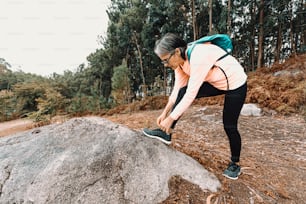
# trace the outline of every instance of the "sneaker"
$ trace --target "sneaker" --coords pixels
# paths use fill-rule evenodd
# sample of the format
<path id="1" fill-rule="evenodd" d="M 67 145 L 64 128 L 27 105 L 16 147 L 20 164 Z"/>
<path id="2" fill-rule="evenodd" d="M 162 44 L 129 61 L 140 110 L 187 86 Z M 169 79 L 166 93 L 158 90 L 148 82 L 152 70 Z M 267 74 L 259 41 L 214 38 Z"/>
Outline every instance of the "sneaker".
<path id="1" fill-rule="evenodd" d="M 233 162 L 230 162 L 230 163 L 227 169 L 223 172 L 223 176 L 227 177 L 227 178 L 235 180 L 239 178 L 237 177 L 241 174 L 241 170 L 240 166 Z"/>
<path id="2" fill-rule="evenodd" d="M 144 135 L 149 137 L 152 138 L 157 139 L 163 142 L 164 143 L 169 145 L 171 142 L 171 134 L 168 134 L 160 129 L 156 129 L 152 130 L 146 128 L 144 129 L 143 130 Z"/>

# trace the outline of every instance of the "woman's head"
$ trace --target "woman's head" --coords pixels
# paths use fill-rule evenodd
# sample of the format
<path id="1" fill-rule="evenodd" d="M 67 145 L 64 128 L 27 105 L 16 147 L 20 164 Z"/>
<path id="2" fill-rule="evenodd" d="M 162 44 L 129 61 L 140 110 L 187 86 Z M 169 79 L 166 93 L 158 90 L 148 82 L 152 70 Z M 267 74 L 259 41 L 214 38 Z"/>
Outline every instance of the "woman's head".
<path id="1" fill-rule="evenodd" d="M 174 34 L 170 33 L 165 34 L 160 40 L 156 41 L 154 49 L 154 51 L 157 55 L 162 61 L 162 62 L 166 67 L 166 65 L 174 69 L 179 65 L 183 63 L 186 58 L 185 56 L 185 52 L 187 45 L 187 43 L 183 40 Z"/>
<path id="2" fill-rule="evenodd" d="M 156 41 L 154 49 L 154 52 L 159 56 L 165 55 L 175 51 L 174 50 L 177 48 L 180 48 L 185 49 L 187 45 L 187 43 L 176 35 L 171 33 L 167 33 L 160 39 Z"/>

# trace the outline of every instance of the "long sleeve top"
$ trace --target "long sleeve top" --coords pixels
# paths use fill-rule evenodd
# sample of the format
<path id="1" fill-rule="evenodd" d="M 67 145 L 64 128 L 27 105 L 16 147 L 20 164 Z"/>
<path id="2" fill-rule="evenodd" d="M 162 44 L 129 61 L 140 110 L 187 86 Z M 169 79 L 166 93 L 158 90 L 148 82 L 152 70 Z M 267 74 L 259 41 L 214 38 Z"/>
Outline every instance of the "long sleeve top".
<path id="1" fill-rule="evenodd" d="M 175 80 L 173 89 L 171 94 L 169 100 L 174 103 L 177 97 L 179 89 L 185 86 L 187 86 L 186 92 L 182 99 L 172 112 L 171 111 L 170 117 L 176 120 L 180 117 L 193 102 L 201 86 L 205 81 L 209 83 L 218 89 L 223 90 L 227 90 L 227 82 L 226 78 L 224 74 L 219 67 L 223 69 L 228 79 L 229 90 L 233 90 L 243 85 L 247 81 L 247 76 L 243 68 L 237 60 L 233 56 L 229 55 L 219 61 L 216 60 L 227 53 L 223 49 L 215 45 L 211 44 L 199 44 L 194 47 L 190 57 L 190 62 L 186 59 L 183 65 L 176 68 L 174 72 L 175 74 Z"/>

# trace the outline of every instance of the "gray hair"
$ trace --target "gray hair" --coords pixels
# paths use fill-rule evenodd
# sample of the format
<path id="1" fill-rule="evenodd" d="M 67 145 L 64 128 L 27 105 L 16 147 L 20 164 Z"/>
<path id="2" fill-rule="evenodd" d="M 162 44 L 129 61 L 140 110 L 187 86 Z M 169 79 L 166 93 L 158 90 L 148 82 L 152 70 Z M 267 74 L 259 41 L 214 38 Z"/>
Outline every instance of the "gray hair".
<path id="1" fill-rule="evenodd" d="M 184 49 L 187 47 L 187 43 L 176 35 L 171 33 L 167 33 L 160 39 L 156 41 L 154 49 L 155 54 L 159 56 L 165 55 L 172 52 L 177 48 Z"/>

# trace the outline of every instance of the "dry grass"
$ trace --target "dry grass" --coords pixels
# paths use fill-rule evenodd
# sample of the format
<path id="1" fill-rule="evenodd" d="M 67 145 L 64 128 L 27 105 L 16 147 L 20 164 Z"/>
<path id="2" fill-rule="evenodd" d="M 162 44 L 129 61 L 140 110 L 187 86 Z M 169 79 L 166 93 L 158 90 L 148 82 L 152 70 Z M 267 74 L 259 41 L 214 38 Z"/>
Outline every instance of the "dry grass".
<path id="1" fill-rule="evenodd" d="M 265 67 L 261 68 L 254 72 L 248 74 L 248 94 L 246 99 L 246 103 L 255 103 L 265 110 L 273 110 L 282 115 L 301 114 L 306 118 L 306 54 L 292 57 L 282 64 L 275 65 L 270 68 Z M 157 110 L 163 108 L 167 102 L 167 96 L 155 96 L 153 97 L 148 97 L 144 100 L 135 102 L 127 105 L 122 105 L 101 114 L 102 115 L 109 115 L 121 113 L 129 113 L 142 110 Z M 193 104 L 204 105 L 223 105 L 224 96 L 219 96 L 217 97 L 213 97 L 198 99 Z"/>
<path id="2" fill-rule="evenodd" d="M 242 173 L 238 180 L 233 181 L 222 176 L 222 172 L 228 163 L 230 155 L 228 141 L 222 126 L 222 106 L 204 106 L 196 105 L 189 108 L 181 118 L 173 134 L 173 143 L 169 146 L 188 155 L 195 159 L 209 171 L 214 173 L 218 178 L 222 184 L 221 189 L 213 195 L 209 192 L 203 191 L 197 186 L 177 176 L 168 181 L 170 195 L 162 204 L 187 203 L 218 203 L 222 204 L 251 203 L 303 203 L 306 197 L 304 193 L 306 161 L 305 143 L 303 140 L 305 137 L 305 121 L 298 116 L 265 115 L 260 117 L 248 117 L 244 116 L 240 117 L 239 125 L 243 143 L 241 159 Z M 104 116 L 108 119 L 116 123 L 123 124 L 132 129 L 138 131 L 145 127 L 152 128 L 156 127 L 155 121 L 162 110 L 148 110 L 122 114 L 115 114 L 111 116 Z"/>
<path id="3" fill-rule="evenodd" d="M 289 59 L 284 63 L 275 65 L 270 68 L 263 68 L 259 69 L 255 72 L 249 74 L 248 84 L 249 92 L 248 90 L 247 102 L 252 103 L 256 103 L 263 107 L 277 111 L 278 113 L 286 115 L 294 113 L 302 113 L 305 117 L 306 113 L 306 54 L 297 57 L 293 57 Z"/>

